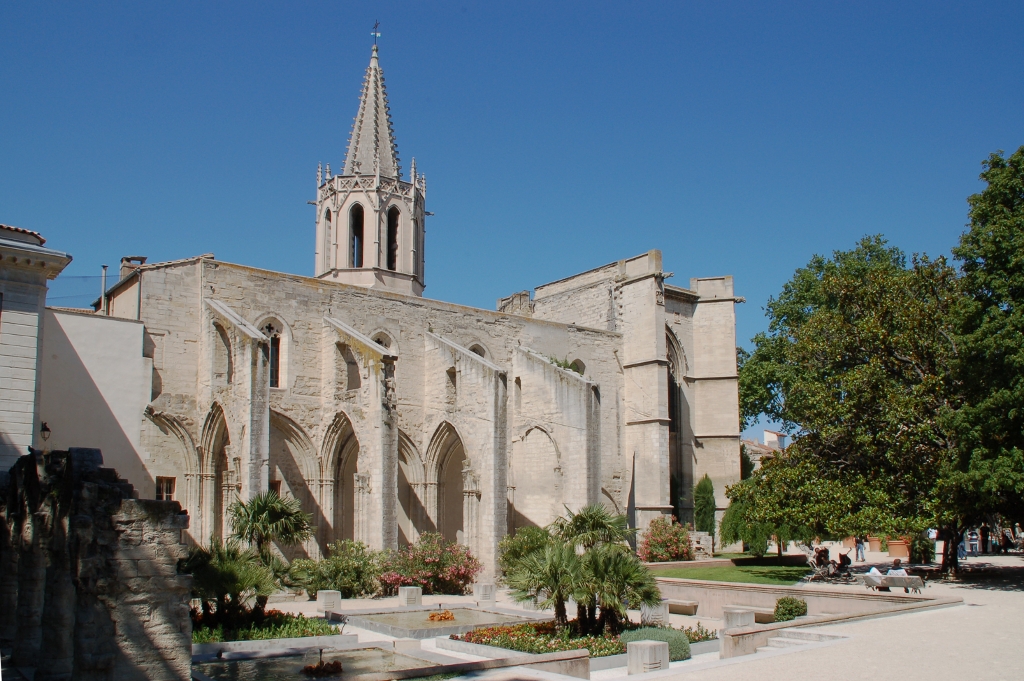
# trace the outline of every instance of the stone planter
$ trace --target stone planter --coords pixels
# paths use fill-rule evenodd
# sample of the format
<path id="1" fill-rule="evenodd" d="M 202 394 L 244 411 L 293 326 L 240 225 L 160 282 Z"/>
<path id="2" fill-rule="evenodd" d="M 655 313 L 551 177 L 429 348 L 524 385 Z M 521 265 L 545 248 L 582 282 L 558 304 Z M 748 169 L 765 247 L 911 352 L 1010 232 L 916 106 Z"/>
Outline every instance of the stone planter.
<path id="1" fill-rule="evenodd" d="M 868 539 L 868 550 L 874 552 L 881 552 L 881 538 L 877 537 L 869 536 Z"/>
<path id="2" fill-rule="evenodd" d="M 894 558 L 909 559 L 909 544 L 906 540 L 900 539 L 890 539 L 888 543 L 888 554 L 890 558 Z"/>
<path id="3" fill-rule="evenodd" d="M 852 536 L 843 539 L 842 544 L 843 548 L 852 549 L 856 547 L 856 538 Z"/>

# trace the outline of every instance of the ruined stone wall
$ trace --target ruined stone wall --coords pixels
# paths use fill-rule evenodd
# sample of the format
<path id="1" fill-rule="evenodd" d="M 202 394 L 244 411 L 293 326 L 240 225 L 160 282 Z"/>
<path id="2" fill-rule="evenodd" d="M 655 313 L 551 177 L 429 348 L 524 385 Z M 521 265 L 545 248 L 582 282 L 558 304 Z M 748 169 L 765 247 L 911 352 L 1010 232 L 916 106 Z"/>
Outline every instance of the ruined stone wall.
<path id="1" fill-rule="evenodd" d="M 178 561 L 186 555 L 181 533 L 188 528 L 188 517 L 176 502 L 133 499 L 133 487 L 112 469 L 103 468 L 99 450 L 73 449 L 66 452 L 33 452 L 18 459 L 6 477 L 2 490 L 4 535 L 0 536 L 0 565 L 4 565 L 0 635 L 13 642 L 13 666 L 35 669 L 35 679 L 134 680 L 186 681 L 191 675 L 191 624 L 188 607 L 192 578 L 177 574 Z"/>

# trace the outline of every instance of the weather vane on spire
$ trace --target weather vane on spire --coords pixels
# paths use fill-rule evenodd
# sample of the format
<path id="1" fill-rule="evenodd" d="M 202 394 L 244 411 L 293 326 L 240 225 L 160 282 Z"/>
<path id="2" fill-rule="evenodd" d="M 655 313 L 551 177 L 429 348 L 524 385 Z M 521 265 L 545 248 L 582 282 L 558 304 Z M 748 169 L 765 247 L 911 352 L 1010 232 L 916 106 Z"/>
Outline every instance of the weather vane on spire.
<path id="1" fill-rule="evenodd" d="M 374 45 L 376 46 L 378 37 L 381 37 L 381 33 L 377 31 L 381 22 L 377 21 L 376 20 L 371 35 L 374 39 Z"/>

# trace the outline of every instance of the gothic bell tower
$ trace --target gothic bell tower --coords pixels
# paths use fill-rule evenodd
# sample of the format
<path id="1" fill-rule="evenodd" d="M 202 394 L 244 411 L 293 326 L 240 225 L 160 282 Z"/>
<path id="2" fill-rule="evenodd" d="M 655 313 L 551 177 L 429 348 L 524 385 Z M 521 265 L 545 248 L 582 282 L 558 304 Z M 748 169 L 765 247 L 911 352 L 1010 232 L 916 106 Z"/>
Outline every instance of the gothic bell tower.
<path id="1" fill-rule="evenodd" d="M 379 64 L 378 47 L 374 45 L 364 80 L 357 113 L 350 136 L 343 172 L 332 177 L 329 163 L 325 172 L 318 166 L 317 177 L 315 277 L 323 279 L 421 297 L 424 286 L 424 228 L 426 181 L 424 176 L 417 174 L 416 163 L 413 158 L 409 181 L 403 180 L 382 71 Z"/>

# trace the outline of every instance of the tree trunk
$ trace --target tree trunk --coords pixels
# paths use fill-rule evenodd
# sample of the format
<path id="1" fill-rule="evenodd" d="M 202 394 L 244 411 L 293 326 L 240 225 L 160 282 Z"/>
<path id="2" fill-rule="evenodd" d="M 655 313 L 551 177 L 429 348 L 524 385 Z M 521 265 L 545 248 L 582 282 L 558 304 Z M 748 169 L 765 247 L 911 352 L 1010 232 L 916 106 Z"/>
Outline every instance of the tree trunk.
<path id="1" fill-rule="evenodd" d="M 556 626 L 565 626 L 567 623 L 567 617 L 565 601 L 560 595 L 555 601 L 554 615 Z"/>
<path id="2" fill-rule="evenodd" d="M 944 543 L 941 570 L 943 574 L 953 574 L 955 575 L 959 573 L 959 565 L 958 548 L 963 538 L 963 532 L 954 528 L 943 528 Z"/>
<path id="3" fill-rule="evenodd" d="M 781 559 L 783 555 L 783 543 L 780 537 L 776 536 L 777 550 L 777 554 L 779 559 Z"/>
<path id="4" fill-rule="evenodd" d="M 587 615 L 587 606 L 583 603 L 577 602 L 576 606 L 577 608 L 577 625 L 579 630 L 579 634 L 584 636 L 588 634 L 590 630 L 589 621 Z"/>

